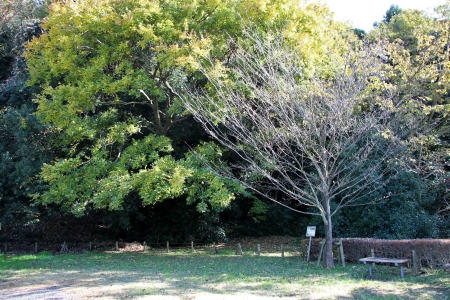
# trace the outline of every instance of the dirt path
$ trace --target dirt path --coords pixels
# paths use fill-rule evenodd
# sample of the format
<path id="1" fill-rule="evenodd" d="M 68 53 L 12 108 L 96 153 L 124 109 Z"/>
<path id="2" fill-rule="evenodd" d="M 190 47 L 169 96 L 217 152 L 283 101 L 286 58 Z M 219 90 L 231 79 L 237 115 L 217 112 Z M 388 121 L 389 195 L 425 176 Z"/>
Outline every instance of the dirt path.
<path id="1" fill-rule="evenodd" d="M 80 295 L 78 295 L 64 291 L 65 286 L 44 286 L 40 288 L 20 288 L 2 292 L 0 292 L 0 299 L 13 299 L 17 300 L 36 299 L 81 299 Z"/>

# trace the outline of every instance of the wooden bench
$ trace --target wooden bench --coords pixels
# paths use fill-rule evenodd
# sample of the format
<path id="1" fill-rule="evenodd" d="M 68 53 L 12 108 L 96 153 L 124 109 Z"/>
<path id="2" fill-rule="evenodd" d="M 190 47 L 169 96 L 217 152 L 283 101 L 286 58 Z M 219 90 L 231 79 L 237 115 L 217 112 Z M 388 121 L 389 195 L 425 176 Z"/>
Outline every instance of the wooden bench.
<path id="1" fill-rule="evenodd" d="M 408 259 L 404 259 L 386 258 L 370 257 L 366 257 L 368 258 L 363 258 L 359 259 L 359 261 L 365 263 L 363 264 L 368 264 L 370 276 L 372 276 L 372 263 L 379 263 L 392 264 L 395 266 L 400 266 L 400 272 L 401 278 L 404 278 L 404 270 L 403 266 L 409 263 L 411 261 Z"/>

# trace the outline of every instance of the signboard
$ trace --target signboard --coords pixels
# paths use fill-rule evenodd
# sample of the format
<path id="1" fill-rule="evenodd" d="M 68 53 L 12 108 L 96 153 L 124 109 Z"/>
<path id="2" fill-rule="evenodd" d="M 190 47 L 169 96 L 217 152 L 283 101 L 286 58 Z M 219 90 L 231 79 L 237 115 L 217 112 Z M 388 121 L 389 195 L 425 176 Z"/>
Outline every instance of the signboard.
<path id="1" fill-rule="evenodd" d="M 308 226 L 307 229 L 306 233 L 306 237 L 315 237 L 316 227 L 317 226 Z"/>

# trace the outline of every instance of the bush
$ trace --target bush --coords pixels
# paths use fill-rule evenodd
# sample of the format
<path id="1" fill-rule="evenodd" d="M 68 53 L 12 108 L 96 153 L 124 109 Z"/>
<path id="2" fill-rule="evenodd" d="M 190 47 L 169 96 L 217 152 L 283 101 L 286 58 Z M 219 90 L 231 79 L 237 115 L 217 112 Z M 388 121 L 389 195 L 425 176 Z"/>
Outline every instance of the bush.
<path id="1" fill-rule="evenodd" d="M 363 236 L 381 239 L 408 239 L 429 238 L 446 237 L 444 232 L 440 232 L 439 228 L 440 222 L 434 206 L 436 195 L 435 191 L 429 189 L 428 183 L 415 174 L 404 172 L 393 180 L 385 187 L 380 189 L 375 193 L 369 195 L 370 199 L 364 200 L 364 202 L 369 202 L 374 200 L 378 200 L 377 204 L 354 207 L 341 211 L 334 217 L 333 224 L 335 236 L 344 237 L 359 237 Z"/>
<path id="2" fill-rule="evenodd" d="M 394 240 L 371 239 L 365 238 L 346 238 L 341 240 L 343 241 L 344 253 L 346 261 L 354 262 L 358 262 L 360 258 L 371 257 L 371 249 L 373 249 L 376 257 L 391 258 L 399 258 L 412 259 L 412 250 L 416 251 L 417 264 L 419 268 L 424 267 L 433 268 L 440 267 L 450 262 L 450 239 L 438 239 Z M 320 251 L 320 241 L 323 239 L 313 239 L 311 250 L 311 259 L 317 259 Z M 303 241 L 307 246 L 308 240 Z M 339 240 L 335 239 L 336 243 Z"/>

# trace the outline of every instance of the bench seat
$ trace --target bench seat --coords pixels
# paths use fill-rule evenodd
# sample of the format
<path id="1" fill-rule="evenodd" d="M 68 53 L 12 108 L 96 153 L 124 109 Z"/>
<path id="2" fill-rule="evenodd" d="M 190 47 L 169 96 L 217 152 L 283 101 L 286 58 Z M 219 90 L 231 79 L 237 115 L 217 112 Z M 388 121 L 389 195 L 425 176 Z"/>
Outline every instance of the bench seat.
<path id="1" fill-rule="evenodd" d="M 362 258 L 358 260 L 364 264 L 368 264 L 370 276 L 372 276 L 372 263 L 379 263 L 392 264 L 395 266 L 399 266 L 400 268 L 400 272 L 401 278 L 404 278 L 404 270 L 403 266 L 408 264 L 411 261 L 408 259 L 403 259 L 389 258 L 369 257 L 365 257 L 367 258 Z"/>

